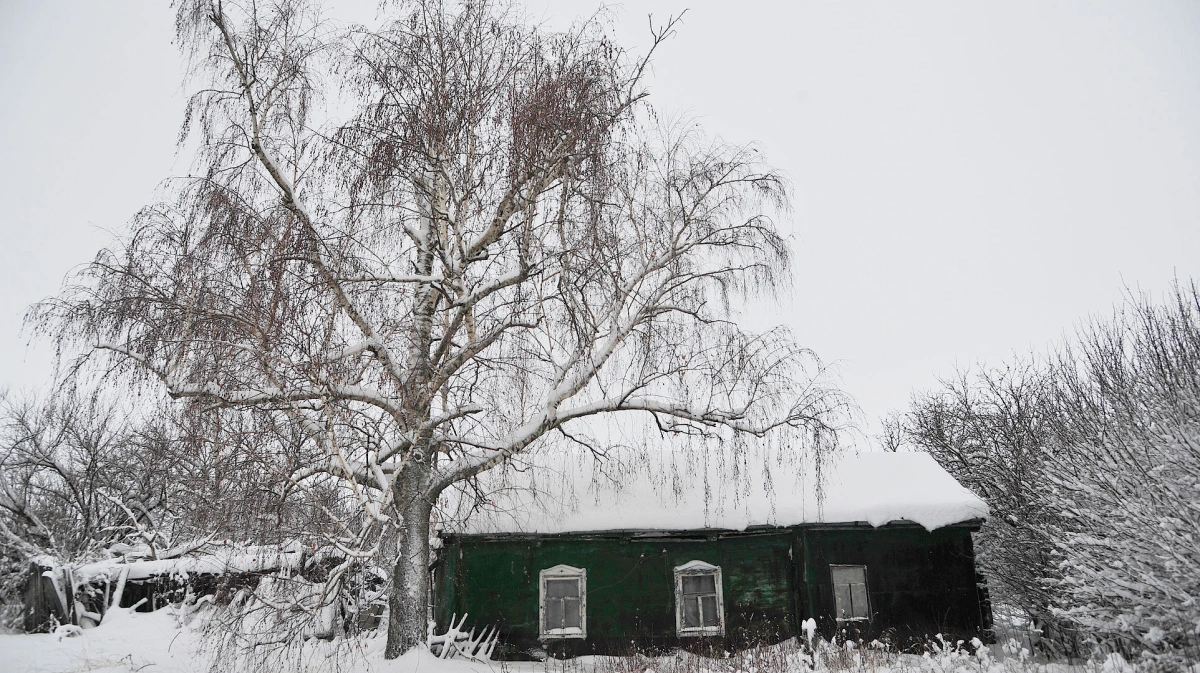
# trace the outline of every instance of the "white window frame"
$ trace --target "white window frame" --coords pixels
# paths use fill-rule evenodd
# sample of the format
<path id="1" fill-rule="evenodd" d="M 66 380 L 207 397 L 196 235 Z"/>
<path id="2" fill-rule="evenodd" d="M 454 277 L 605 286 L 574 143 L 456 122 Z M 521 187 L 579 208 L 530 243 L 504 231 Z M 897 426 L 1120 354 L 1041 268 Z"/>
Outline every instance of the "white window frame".
<path id="1" fill-rule="evenodd" d="M 674 568 L 677 636 L 683 637 L 718 636 L 724 635 L 725 628 L 722 572 L 720 567 L 698 560 L 693 560 Z M 715 575 L 715 585 L 718 620 L 718 626 L 684 627 L 683 577 L 690 575 Z"/>
<path id="2" fill-rule="evenodd" d="M 586 607 L 587 597 L 586 583 L 587 577 L 586 569 L 561 564 L 539 571 L 539 640 L 562 639 L 586 639 L 587 611 Z M 578 579 L 580 591 L 580 627 L 546 629 L 546 583 L 547 579 Z"/>
<path id="3" fill-rule="evenodd" d="M 867 573 L 867 566 L 859 564 L 830 564 L 830 570 L 831 586 L 833 591 L 834 605 L 834 612 L 836 620 L 840 623 L 861 622 L 869 622 L 871 619 L 871 602 L 869 592 L 869 585 Z M 865 611 L 867 616 L 857 617 L 840 617 L 837 602 L 837 583 L 833 578 L 834 568 L 857 568 L 862 570 L 863 578 L 863 593 L 866 600 Z M 853 591 L 850 592 L 852 607 L 853 605 Z"/>

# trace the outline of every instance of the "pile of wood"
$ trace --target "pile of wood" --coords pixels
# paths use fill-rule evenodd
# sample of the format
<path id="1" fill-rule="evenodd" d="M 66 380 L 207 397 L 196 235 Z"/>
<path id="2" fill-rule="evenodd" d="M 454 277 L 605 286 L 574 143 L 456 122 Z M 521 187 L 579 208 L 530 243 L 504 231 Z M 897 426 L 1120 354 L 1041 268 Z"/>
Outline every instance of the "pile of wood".
<path id="1" fill-rule="evenodd" d="M 282 547 L 243 547 L 215 553 L 183 555 L 167 559 L 142 559 L 122 557 L 81 565 L 56 565 L 35 561 L 30 564 L 24 592 L 23 626 L 26 632 L 49 632 L 62 623 L 90 627 L 99 625 L 108 611 L 115 607 L 130 608 L 148 612 L 170 604 L 182 602 L 188 594 L 195 596 L 215 595 L 217 599 L 237 589 L 256 586 L 262 576 L 282 571 L 299 569 L 304 559 L 299 544 Z"/>

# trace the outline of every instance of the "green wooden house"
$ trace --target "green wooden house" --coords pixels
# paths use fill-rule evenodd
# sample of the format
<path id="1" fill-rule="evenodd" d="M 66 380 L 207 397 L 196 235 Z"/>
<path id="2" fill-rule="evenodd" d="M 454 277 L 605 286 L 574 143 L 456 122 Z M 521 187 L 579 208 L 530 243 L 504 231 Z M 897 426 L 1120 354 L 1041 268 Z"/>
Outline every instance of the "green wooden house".
<path id="1" fill-rule="evenodd" d="M 436 621 L 443 630 L 453 615 L 469 614 L 472 623 L 500 627 L 501 655 L 510 658 L 661 651 L 679 647 L 737 648 L 803 636 L 803 622 L 812 617 L 823 637 L 888 638 L 901 648 L 938 633 L 987 639 L 991 611 L 975 565 L 971 535 L 988 515 L 985 503 L 958 484 L 926 454 L 874 453 L 839 460 L 822 479 L 823 497 L 816 496 L 817 479 L 787 479 L 780 465 L 758 471 L 741 466 L 739 478 L 680 488 L 679 474 L 659 480 L 675 484 L 665 492 L 628 486 L 649 479 L 650 471 L 625 476 L 614 488 L 588 488 L 560 508 L 518 508 L 526 514 L 441 532 L 442 546 L 434 572 Z M 722 470 L 721 466 L 690 471 L 693 477 Z M 575 481 L 589 481 L 575 469 Z"/>

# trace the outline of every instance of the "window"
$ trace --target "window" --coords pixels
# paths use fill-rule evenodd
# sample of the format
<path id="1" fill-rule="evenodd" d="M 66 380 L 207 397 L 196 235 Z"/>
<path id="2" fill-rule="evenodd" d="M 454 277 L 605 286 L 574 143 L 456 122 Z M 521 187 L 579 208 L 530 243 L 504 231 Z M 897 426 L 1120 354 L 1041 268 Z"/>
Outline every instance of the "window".
<path id="1" fill-rule="evenodd" d="M 586 638 L 586 570 L 565 565 L 559 565 L 540 571 L 540 630 L 542 639 L 563 638 Z"/>
<path id="2" fill-rule="evenodd" d="M 842 621 L 857 620 L 866 620 L 870 619 L 870 613 L 866 580 L 866 566 L 832 565 L 830 567 L 834 590 L 836 613 L 837 619 Z"/>
<path id="3" fill-rule="evenodd" d="M 677 612 L 677 634 L 683 636 L 720 635 L 724 633 L 722 580 L 720 567 L 694 560 L 675 568 L 675 585 Z"/>

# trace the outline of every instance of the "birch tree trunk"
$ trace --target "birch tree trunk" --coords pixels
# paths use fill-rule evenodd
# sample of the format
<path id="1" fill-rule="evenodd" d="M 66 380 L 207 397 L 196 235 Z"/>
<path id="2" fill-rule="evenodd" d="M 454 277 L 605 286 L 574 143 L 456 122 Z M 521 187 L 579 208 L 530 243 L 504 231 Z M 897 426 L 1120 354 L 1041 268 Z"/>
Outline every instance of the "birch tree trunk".
<path id="1" fill-rule="evenodd" d="M 402 532 L 398 543 L 398 555 L 392 575 L 393 589 L 389 597 L 388 637 L 384 658 L 395 658 L 414 647 L 423 646 L 427 633 L 428 607 L 430 603 L 430 549 L 429 544 L 430 520 L 433 504 L 426 496 L 429 473 L 427 465 L 422 461 L 412 461 L 395 481 L 396 508 L 403 518 Z"/>

